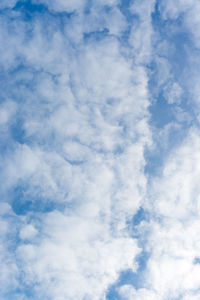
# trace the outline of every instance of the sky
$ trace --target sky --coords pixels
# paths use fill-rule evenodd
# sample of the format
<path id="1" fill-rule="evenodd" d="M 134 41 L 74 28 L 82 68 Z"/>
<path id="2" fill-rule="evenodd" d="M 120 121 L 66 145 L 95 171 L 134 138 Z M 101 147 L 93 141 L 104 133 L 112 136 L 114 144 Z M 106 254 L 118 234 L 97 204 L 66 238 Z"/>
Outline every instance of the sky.
<path id="1" fill-rule="evenodd" d="M 0 217 L 0 300 L 196 300 L 200 300 L 200 86 L 200 1 L 194 0 L 1 0 L 0 7 Z"/>

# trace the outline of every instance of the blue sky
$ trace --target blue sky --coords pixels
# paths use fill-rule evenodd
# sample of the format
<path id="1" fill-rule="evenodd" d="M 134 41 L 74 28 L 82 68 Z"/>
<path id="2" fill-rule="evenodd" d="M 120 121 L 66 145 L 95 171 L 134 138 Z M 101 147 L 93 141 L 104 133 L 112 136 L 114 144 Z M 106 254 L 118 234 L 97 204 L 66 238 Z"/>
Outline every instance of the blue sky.
<path id="1" fill-rule="evenodd" d="M 50 299 L 87 300 L 198 300 L 200 287 L 200 240 L 199 236 L 200 220 L 200 134 L 199 130 L 200 112 L 200 90 L 199 86 L 200 70 L 199 56 L 200 52 L 200 2 L 192 0 L 36 0 L 1 0 L 0 7 L 0 177 L 1 182 L 0 191 L 0 300 Z"/>

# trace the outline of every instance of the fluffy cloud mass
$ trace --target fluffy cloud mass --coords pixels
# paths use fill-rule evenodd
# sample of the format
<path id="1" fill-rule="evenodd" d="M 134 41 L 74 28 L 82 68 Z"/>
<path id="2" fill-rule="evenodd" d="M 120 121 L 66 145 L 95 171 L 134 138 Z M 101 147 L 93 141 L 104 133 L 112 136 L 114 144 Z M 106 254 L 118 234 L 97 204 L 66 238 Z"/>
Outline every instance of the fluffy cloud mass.
<path id="1" fill-rule="evenodd" d="M 200 203 L 199 178 L 200 174 L 199 95 L 198 78 L 199 70 L 198 55 L 199 47 L 198 18 L 199 4 L 193 1 L 156 1 L 152 0 L 130 1 L 104 0 L 99 1 L 30 0 L 22 1 L 3 1 L 0 5 L 0 78 L 2 87 L 0 93 L 0 176 L 1 180 L 0 225 L 0 299 L 67 299 L 72 300 L 153 299 L 198 299 L 200 265 L 199 240 L 198 235 Z"/>

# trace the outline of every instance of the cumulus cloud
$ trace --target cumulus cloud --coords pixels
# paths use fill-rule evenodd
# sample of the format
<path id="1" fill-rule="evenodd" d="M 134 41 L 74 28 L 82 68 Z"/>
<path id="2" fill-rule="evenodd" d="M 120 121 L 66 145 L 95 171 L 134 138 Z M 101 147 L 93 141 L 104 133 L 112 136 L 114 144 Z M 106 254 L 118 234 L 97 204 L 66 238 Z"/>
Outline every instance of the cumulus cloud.
<path id="1" fill-rule="evenodd" d="M 119 292 L 121 299 L 125 300 L 129 300 L 133 299 L 138 300 L 142 300 L 149 299 L 147 300 L 161 299 L 158 294 L 153 292 L 153 291 L 146 289 L 141 289 L 137 290 L 131 285 L 124 285 L 120 288 Z"/>
<path id="2" fill-rule="evenodd" d="M 0 277 L 1 287 L 0 296 L 2 299 L 11 292 L 16 289 L 19 287 L 18 278 L 19 273 L 17 263 L 15 259 L 15 255 L 10 249 L 15 246 L 15 242 L 16 234 L 19 224 L 16 216 L 13 214 L 12 209 L 8 203 L 1 201 L 0 206 L 0 251 L 1 269 L 1 273 Z"/>
<path id="3" fill-rule="evenodd" d="M 144 14 L 149 17 L 146 23 L 143 13 L 144 4 L 131 4 L 130 13 L 138 15 L 141 20 L 138 24 L 137 36 L 124 39 L 130 24 L 120 8 L 118 1 L 104 1 L 91 3 L 90 7 L 83 1 L 32 1 L 31 8 L 25 5 L 8 11 L 0 17 L 2 38 L 7 37 L 5 43 L 1 43 L 1 70 L 6 77 L 2 76 L 1 81 L 6 88 L 0 92 L 3 100 L 0 108 L 1 124 L 6 128 L 7 136 L 4 142 L 4 149 L 1 153 L 1 172 L 3 201 L 8 202 L 14 219 L 11 223 L 8 215 L 2 223 L 2 233 L 8 239 L 2 252 L 11 262 L 3 265 L 5 276 L 1 281 L 6 287 L 1 294 L 3 298 L 16 297 L 20 299 L 106 299 L 107 289 L 118 279 L 120 272 L 127 269 L 137 272 L 138 265 L 136 259 L 141 250 L 137 240 L 131 236 L 128 225 L 143 202 L 146 191 L 145 161 L 144 154 L 146 146 L 151 143 L 151 134 L 148 122 L 149 116 L 148 108 L 149 104 L 148 75 L 145 67 L 146 57 L 150 55 L 150 37 L 152 33 L 150 15 L 153 10 L 153 1 Z M 7 233 L 12 224 L 16 225 L 13 231 L 12 249 L 8 247 L 10 239 Z M 8 282 L 12 267 L 13 285 Z M 144 46 L 142 34 L 147 29 Z"/>
<path id="4" fill-rule="evenodd" d="M 199 226 L 200 197 L 199 182 L 200 170 L 199 151 L 200 147 L 199 128 L 199 66 L 198 59 L 199 39 L 198 2 L 184 0 L 170 1 L 131 1 L 125 4 L 118 0 L 92 1 L 35 0 L 27 3 L 12 1 L 8 5 L 4 0 L 0 6 L 0 78 L 1 82 L 0 125 L 1 186 L 0 221 L 0 267 L 2 271 L 0 277 L 0 298 L 5 299 L 92 299 L 100 300 L 113 298 L 115 293 L 119 299 L 198 299 L 200 263 L 198 230 Z M 141 216 L 136 224 L 134 217 L 137 213 Z M 145 262 L 141 258 L 143 253 L 148 253 Z"/>
<path id="5" fill-rule="evenodd" d="M 130 299 L 134 296 L 143 299 L 150 297 L 157 299 L 174 299 L 182 297 L 185 299 L 196 299 L 196 292 L 199 288 L 199 284 L 198 275 L 200 271 L 200 266 L 198 261 L 199 253 L 199 238 L 197 233 L 199 226 L 199 171 L 199 131 L 193 127 L 179 146 L 171 152 L 165 163 L 162 171 L 158 177 L 154 177 L 151 187 L 151 192 L 146 203 L 152 219 L 147 225 L 149 234 L 147 240 L 146 248 L 150 255 L 145 272 L 143 285 L 146 290 L 140 290 L 134 291 L 132 288 L 124 287 L 121 292 L 125 298 Z M 141 296 L 145 293 L 149 296 Z"/>
<path id="6" fill-rule="evenodd" d="M 155 179 L 154 185 L 154 190 L 157 191 L 158 197 L 158 201 L 154 202 L 156 206 L 155 211 L 169 217 L 181 218 L 185 218 L 198 213 L 197 206 L 198 208 L 198 195 L 199 191 L 198 187 L 199 169 L 199 135 L 197 129 L 191 129 L 190 133 L 184 141 L 182 145 L 172 154 L 170 156 L 163 171 L 163 175 L 162 179 Z"/>
<path id="7" fill-rule="evenodd" d="M 91 298 L 98 299 L 105 296 L 105 288 L 111 283 L 117 279 L 117 275 L 121 268 L 137 268 L 133 261 L 133 257 L 138 254 L 139 250 L 134 240 L 127 237 L 113 237 L 108 232 L 106 224 L 97 217 L 90 216 L 90 210 L 95 216 L 95 207 L 91 207 L 86 219 L 85 211 L 83 216 L 79 215 L 70 216 L 66 213 L 61 213 L 55 211 L 45 216 L 43 220 L 43 232 L 44 238 L 40 239 L 39 243 L 22 245 L 18 247 L 17 254 L 23 266 L 24 271 L 26 274 L 26 280 L 31 284 L 38 283 L 35 292 L 38 298 L 66 298 L 70 299 L 86 297 Z"/>
<path id="8" fill-rule="evenodd" d="M 155 0 L 152 0 L 148 1 L 137 1 L 131 2 L 131 8 L 130 8 L 132 15 L 136 17 L 136 21 L 133 25 L 131 29 L 131 32 L 129 40 L 133 48 L 135 57 L 135 61 L 140 63 L 145 64 L 149 62 L 151 58 L 151 42 L 153 30 L 152 25 L 151 18 L 151 14 L 154 12 Z M 141 40 L 141 36 L 142 34 L 143 38 Z"/>
<path id="9" fill-rule="evenodd" d="M 148 233 L 145 248 L 150 255 L 145 270 L 142 274 L 140 285 L 137 289 L 130 285 L 124 285 L 119 290 L 119 299 L 199 299 L 199 240 L 197 231 L 199 226 L 199 129 L 198 121 L 199 109 L 199 91 L 198 87 L 199 65 L 196 54 L 198 47 L 197 18 L 198 12 L 198 3 L 189 1 L 159 1 L 158 8 L 154 18 L 155 37 L 153 41 L 154 47 L 154 61 L 153 74 L 151 87 L 153 96 L 156 97 L 154 114 L 160 112 L 154 125 L 154 149 L 157 153 L 155 164 L 156 175 L 150 174 L 148 194 L 146 198 L 145 206 L 150 216 L 150 222 L 143 221 L 141 233 L 145 226 Z M 161 122 L 167 113 L 171 116 Z M 166 114 L 161 114 L 164 106 Z M 158 23 L 160 27 L 155 27 Z M 184 47 L 179 48 L 180 44 Z"/>

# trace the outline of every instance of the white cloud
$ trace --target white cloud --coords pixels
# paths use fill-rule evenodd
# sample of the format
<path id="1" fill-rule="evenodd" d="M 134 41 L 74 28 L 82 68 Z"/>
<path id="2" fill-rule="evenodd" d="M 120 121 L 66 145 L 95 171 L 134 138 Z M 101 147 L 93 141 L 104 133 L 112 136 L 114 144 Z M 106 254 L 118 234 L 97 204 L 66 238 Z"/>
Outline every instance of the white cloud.
<path id="1" fill-rule="evenodd" d="M 153 203 L 156 212 L 165 216 L 173 218 L 183 218 L 188 217 L 192 214 L 196 215 L 198 212 L 197 208 L 198 206 L 198 195 L 200 191 L 198 187 L 198 180 L 200 173 L 199 150 L 200 142 L 198 132 L 195 128 L 192 128 L 189 134 L 183 142 L 181 146 L 176 149 L 170 156 L 167 162 L 163 171 L 163 176 L 155 180 L 153 191 L 156 191 L 156 195 L 157 201 Z"/>
<path id="2" fill-rule="evenodd" d="M 5 16 L 1 19 L 2 27 L 9 39 L 0 49 L 2 68 L 8 72 L 6 95 L 12 94 L 12 99 L 18 103 L 17 117 L 21 122 L 19 135 L 23 135 L 17 142 L 11 133 L 12 146 L 6 153 L 6 159 L 2 161 L 3 193 L 12 204 L 15 200 L 20 205 L 28 210 L 24 215 L 16 217 L 16 250 L 15 257 L 11 256 L 11 261 L 16 270 L 13 274 L 19 276 L 16 282 L 22 292 L 21 298 L 27 298 L 23 289 L 27 285 L 37 299 L 105 299 L 108 287 L 116 281 L 121 271 L 127 269 L 137 270 L 136 257 L 141 251 L 136 240 L 131 237 L 127 229 L 127 222 L 131 220 L 143 201 L 146 189 L 144 149 L 152 141 L 148 123 L 148 112 L 149 100 L 147 71 L 143 65 L 150 54 L 150 15 L 153 8 L 147 8 L 148 22 L 142 15 L 142 9 L 137 2 L 136 9 L 142 20 L 143 25 L 137 29 L 137 43 L 142 46 L 138 46 L 134 62 L 131 56 L 124 55 L 125 44 L 120 40 L 122 32 L 127 28 L 126 19 L 116 5 L 118 1 L 105 1 L 92 5 L 90 15 L 84 16 L 82 9 L 84 5 L 83 1 L 34 1 L 46 4 L 55 14 L 46 13 L 45 18 L 38 13 L 29 24 L 27 34 L 25 21 L 17 19 L 10 23 Z M 60 15 L 54 12 L 75 12 L 74 16 L 64 18 L 62 29 L 58 19 Z M 15 112 L 8 108 L 9 113 L 2 119 L 5 124 Z M 13 195 L 13 189 L 21 187 L 21 193 Z M 34 207 L 34 213 L 25 205 L 31 202 Z M 142 44 L 143 33 L 146 29 L 145 48 Z M 52 212 L 45 211 L 44 206 L 52 205 Z M 2 231 L 6 232 L 8 224 L 2 223 Z M 133 35 L 132 40 L 132 51 L 135 47 Z M 140 50 L 144 52 L 138 60 Z M 104 36 L 104 28 L 109 30 Z M 88 33 L 88 37 L 84 39 L 84 33 Z M 109 5 L 106 10 L 102 5 Z"/>
<path id="3" fill-rule="evenodd" d="M 119 290 L 119 294 L 120 292 L 121 299 L 126 300 L 132 300 L 130 299 L 139 300 L 152 300 L 161 299 L 159 295 L 156 293 L 147 289 L 141 289 L 135 290 L 133 286 L 131 285 L 123 285 Z"/>
<path id="4" fill-rule="evenodd" d="M 27 281 L 31 283 L 38 282 L 36 293 L 39 298 L 46 297 L 52 297 L 53 300 L 61 297 L 69 299 L 87 297 L 95 299 L 100 299 L 104 294 L 107 286 L 117 279 L 118 273 L 122 268 L 131 268 L 136 269 L 136 265 L 134 262 L 133 257 L 137 255 L 139 251 L 134 240 L 130 238 L 118 237 L 115 238 L 110 235 L 107 229 L 108 223 L 104 222 L 98 217 L 94 218 L 89 216 L 84 216 L 70 216 L 66 213 L 53 212 L 43 217 L 43 229 L 41 233 L 44 237 L 39 243 L 20 246 L 17 253 L 21 260 Z"/>
<path id="5" fill-rule="evenodd" d="M 154 291 L 158 298 L 165 299 L 175 299 L 179 297 L 183 297 L 183 299 L 190 299 L 190 297 L 196 297 L 196 292 L 200 287 L 199 283 L 200 265 L 194 261 L 199 257 L 200 245 L 200 241 L 198 233 L 199 223 L 199 196 L 200 192 L 199 185 L 200 169 L 199 152 L 200 146 L 199 131 L 193 126 L 187 136 L 177 148 L 173 150 L 165 162 L 163 171 L 154 181 L 151 187 L 151 195 L 146 202 L 149 212 L 152 217 L 150 224 L 146 224 L 149 234 L 147 238 L 148 241 L 146 246 L 147 251 L 151 254 L 146 267 L 143 284 L 150 296 Z M 141 293 L 137 291 L 136 295 Z"/>
<path id="6" fill-rule="evenodd" d="M 151 14 L 152 14 L 154 10 L 155 2 L 154 0 L 148 1 L 150 0 L 147 0 L 143 1 L 133 1 L 131 6 L 131 10 L 132 14 L 137 16 L 139 20 L 139 21 L 134 24 L 131 29 L 131 34 L 129 40 L 130 43 L 133 48 L 134 52 L 134 58 L 135 62 L 146 64 L 150 61 L 151 53 L 151 42 L 153 30 L 151 22 Z M 141 38 L 142 35 L 142 40 Z"/>
<path id="7" fill-rule="evenodd" d="M 146 247 L 150 254 L 143 280 L 143 288 L 135 289 L 127 284 L 118 289 L 121 299 L 171 299 L 181 296 L 186 299 L 196 299 L 195 292 L 199 287 L 200 264 L 195 264 L 195 258 L 199 258 L 200 242 L 198 237 L 200 201 L 199 190 L 200 165 L 199 156 L 200 142 L 198 129 L 192 127 L 185 139 L 165 160 L 163 172 L 151 181 L 150 192 L 147 196 L 147 181 L 144 171 L 145 163 L 144 152 L 146 146 L 151 144 L 151 135 L 149 123 L 149 74 L 144 66 L 152 59 L 152 41 L 153 29 L 151 15 L 154 11 L 155 1 L 135 1 L 131 3 L 130 12 L 135 19 L 126 44 L 122 41 L 122 33 L 129 28 L 129 24 L 117 5 L 119 1 L 102 1 L 91 4 L 86 17 L 83 13 L 85 1 L 34 1 L 47 5 L 51 13 L 47 11 L 44 18 L 38 12 L 29 25 L 18 17 L 11 22 L 6 16 L 0 18 L 2 36 L 0 51 L 1 68 L 7 73 L 6 78 L 7 87 L 1 91 L 11 100 L 0 105 L 0 124 L 8 130 L 10 147 L 1 163 L 2 169 L 1 173 L 3 201 L 17 201 L 23 206 L 30 202 L 34 204 L 34 211 L 17 217 L 7 203 L 0 206 L 0 238 L 2 245 L 0 252 L 2 274 L 0 280 L 3 290 L 0 295 L 5 298 L 6 293 L 19 287 L 22 292 L 21 299 L 28 299 L 23 288 L 28 286 L 36 299 L 106 299 L 106 291 L 118 278 L 120 272 L 126 269 L 137 271 L 136 257 L 141 251 L 136 240 L 131 237 L 127 225 L 142 204 L 153 218 L 149 223 L 143 222 L 142 226 L 147 228 L 148 234 Z M 160 56 L 167 43 L 158 41 L 158 54 L 154 59 L 159 69 L 156 77 L 158 91 L 162 86 L 168 104 L 183 104 L 182 96 L 185 85 L 174 81 L 172 67 L 168 59 L 170 47 Z M 197 14 L 188 1 L 161 2 L 160 9 L 163 18 L 176 19 L 184 11 L 184 23 L 194 39 L 194 45 L 198 47 L 198 21 Z M 168 143 L 168 132 L 181 126 L 172 122 L 160 132 L 156 131 L 160 143 Z M 15 141 L 10 125 L 15 117 L 20 119 L 22 140 Z M 60 12 L 73 12 L 72 16 L 63 18 L 62 29 L 59 20 Z M 17 186 L 22 188 L 21 194 L 13 196 L 12 192 Z M 51 212 L 41 209 L 41 205 L 53 207 Z M 186 117 L 180 107 L 178 119 Z M 196 83 L 194 90 L 197 96 L 199 89 Z M 198 75 L 198 67 L 193 72 Z M 197 13 L 199 7 L 195 4 Z"/>
<path id="8" fill-rule="evenodd" d="M 16 289 L 19 285 L 18 280 L 19 272 L 16 260 L 15 254 L 10 251 L 14 245 L 15 235 L 17 230 L 18 224 L 16 217 L 15 217 L 9 204 L 5 202 L 1 202 L 0 205 L 0 259 L 1 263 L 0 264 L 1 268 L 0 277 L 1 288 L 0 291 L 0 297 L 3 299 L 6 294 L 11 292 Z"/>
<path id="9" fill-rule="evenodd" d="M 152 224 L 152 233 L 150 236 L 149 247 L 151 247 L 152 255 L 148 263 L 146 277 L 146 284 L 150 290 L 154 290 L 160 295 L 162 299 L 171 299 L 179 297 L 183 295 L 188 295 L 192 292 L 196 293 L 195 291 L 199 289 L 199 280 L 198 280 L 200 269 L 199 264 L 194 264 L 194 258 L 199 252 L 199 239 L 196 231 L 199 225 L 199 221 L 193 220 L 183 223 L 176 221 L 164 219 L 161 224 Z"/>
<path id="10" fill-rule="evenodd" d="M 37 231 L 33 225 L 32 224 L 28 224 L 30 225 L 27 225 L 21 229 L 20 234 L 20 238 L 23 239 L 31 239 L 35 237 L 37 233 Z"/>
<path id="11" fill-rule="evenodd" d="M 182 299 L 185 300 L 199 300 L 200 299 L 199 295 L 196 295 L 192 293 L 190 294 L 189 294 L 183 297 Z"/>
<path id="12" fill-rule="evenodd" d="M 181 97 L 183 95 L 183 91 L 179 84 L 175 82 L 173 83 L 168 83 L 168 84 L 164 89 L 164 96 L 165 96 L 168 103 L 169 104 L 180 104 L 182 100 Z"/>
<path id="13" fill-rule="evenodd" d="M 160 10 L 163 18 L 165 19 L 169 18 L 174 19 L 176 19 L 182 15 L 183 19 L 183 24 L 188 31 L 189 29 L 191 39 L 191 36 L 196 46 L 199 48 L 200 44 L 199 43 L 199 29 L 198 31 L 199 25 L 199 21 L 198 14 L 199 16 L 200 5 L 198 1 L 184 0 L 179 0 L 173 1 L 169 0 L 166 4 L 165 1 L 161 1 L 160 6 Z"/>
<path id="14" fill-rule="evenodd" d="M 160 2 L 159 8 L 161 12 L 164 19 L 170 18 L 173 19 L 177 19 L 181 13 L 182 13 L 186 11 L 193 5 L 194 1 L 186 0 L 178 0 L 172 1 L 174 0 L 169 0 L 167 3 L 163 1 Z"/>

